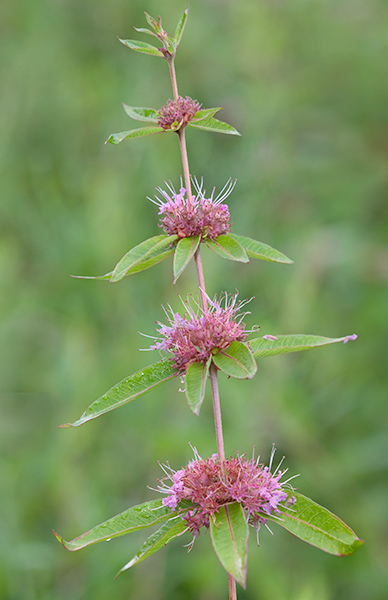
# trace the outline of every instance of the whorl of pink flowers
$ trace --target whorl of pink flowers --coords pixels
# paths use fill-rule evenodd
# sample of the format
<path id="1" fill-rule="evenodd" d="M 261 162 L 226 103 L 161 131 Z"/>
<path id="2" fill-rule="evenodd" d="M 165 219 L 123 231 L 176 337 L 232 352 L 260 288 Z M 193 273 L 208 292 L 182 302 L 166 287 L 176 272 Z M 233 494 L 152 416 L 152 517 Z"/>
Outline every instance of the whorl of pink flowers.
<path id="1" fill-rule="evenodd" d="M 184 373 L 190 364 L 198 362 L 205 362 L 218 350 L 225 349 L 234 341 L 244 342 L 249 332 L 245 332 L 245 326 L 242 320 L 246 313 L 237 313 L 248 301 L 237 302 L 237 294 L 230 296 L 226 294 L 218 301 L 216 297 L 212 300 L 208 297 L 209 309 L 204 312 L 199 306 L 196 313 L 188 301 L 184 305 L 187 312 L 183 317 L 171 310 L 165 311 L 168 321 L 167 325 L 159 323 L 158 336 L 151 348 L 165 351 L 172 354 L 174 358 L 174 367 Z"/>
<path id="2" fill-rule="evenodd" d="M 158 125 L 166 130 L 176 130 L 186 126 L 187 122 L 193 118 L 196 113 L 200 110 L 201 106 L 202 105 L 188 96 L 184 98 L 180 96 L 175 100 L 168 100 L 167 104 L 158 111 Z"/>
<path id="3" fill-rule="evenodd" d="M 193 505 L 183 517 L 194 536 L 198 535 L 201 527 L 209 527 L 211 518 L 221 507 L 230 503 L 237 502 L 241 504 L 246 513 L 248 522 L 258 531 L 260 525 L 266 522 L 266 516 L 280 514 L 280 508 L 290 508 L 295 502 L 290 486 L 285 487 L 290 479 L 284 482 L 279 481 L 287 470 L 280 471 L 281 462 L 272 474 L 271 470 L 275 449 L 273 448 L 269 467 L 265 466 L 253 458 L 248 460 L 243 456 L 232 457 L 223 461 L 219 460 L 216 454 L 206 459 L 202 459 L 194 448 L 195 460 L 191 461 L 185 469 L 175 471 L 168 465 L 162 467 L 166 474 L 157 490 L 168 495 L 161 503 L 174 510 L 182 500 L 190 501 Z M 166 478 L 172 482 L 170 488 L 165 482 Z"/>
<path id="4" fill-rule="evenodd" d="M 190 203 L 186 196 L 186 189 L 182 186 L 177 194 L 172 185 L 166 184 L 168 192 L 158 187 L 162 199 L 156 196 L 156 200 L 151 200 L 159 206 L 159 213 L 161 217 L 159 225 L 167 235 L 177 235 L 181 238 L 195 236 L 200 236 L 204 239 L 214 240 L 220 235 L 230 233 L 232 224 L 228 206 L 222 203 L 229 195 L 235 186 L 235 182 L 229 180 L 216 198 L 214 198 L 215 188 L 209 198 L 205 198 L 206 190 L 202 190 L 202 184 L 193 178 L 193 183 L 196 192 Z"/>

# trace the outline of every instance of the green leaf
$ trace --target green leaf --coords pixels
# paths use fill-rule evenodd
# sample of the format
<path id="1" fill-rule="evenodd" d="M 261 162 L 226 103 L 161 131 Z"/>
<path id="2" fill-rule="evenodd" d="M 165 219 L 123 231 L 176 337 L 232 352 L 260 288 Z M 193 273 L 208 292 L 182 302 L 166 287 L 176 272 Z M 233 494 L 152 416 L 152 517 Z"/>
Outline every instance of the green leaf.
<path id="1" fill-rule="evenodd" d="M 160 30 L 160 26 L 156 20 L 157 19 L 155 19 L 145 11 L 144 10 L 144 14 L 147 22 L 154 30 Z"/>
<path id="2" fill-rule="evenodd" d="M 141 562 L 165 546 L 174 539 L 186 532 L 188 528 L 186 523 L 180 516 L 171 519 L 147 539 L 133 558 L 119 571 L 118 575 L 129 569 L 133 566 Z"/>
<path id="3" fill-rule="evenodd" d="M 100 280 L 110 280 L 110 279 L 112 275 L 113 271 L 101 276 L 86 276 L 70 275 L 70 277 L 75 278 L 81 279 Z"/>
<path id="4" fill-rule="evenodd" d="M 137 32 L 142 33 L 149 34 L 147 35 L 152 35 L 152 36 L 157 38 L 157 35 L 152 31 L 146 28 L 139 28 L 134 26 L 134 28 Z"/>
<path id="5" fill-rule="evenodd" d="M 218 120 L 210 116 L 204 119 L 197 123 L 191 121 L 187 123 L 188 126 L 194 128 L 217 133 L 236 135 L 240 136 L 241 135 L 235 128 L 228 124 Z"/>
<path id="6" fill-rule="evenodd" d="M 173 377 L 177 376 L 177 372 L 172 366 L 172 362 L 166 358 L 161 361 L 153 364 L 141 370 L 126 378 L 114 386 L 102 396 L 90 405 L 77 421 L 73 423 L 68 423 L 60 426 L 61 428 L 66 427 L 76 427 L 96 418 L 105 413 L 122 406 L 130 402 Z"/>
<path id="7" fill-rule="evenodd" d="M 184 12 L 177 25 L 174 36 L 174 45 L 175 51 L 179 45 L 184 31 L 188 16 L 189 9 L 187 8 Z"/>
<path id="8" fill-rule="evenodd" d="M 351 528 L 335 515 L 312 500 L 296 492 L 292 492 L 292 496 L 296 498 L 295 504 L 289 509 L 280 509 L 280 519 L 273 516 L 264 517 L 276 523 L 284 528 L 300 539 L 328 553 L 340 556 L 345 556 L 353 553 L 364 542 L 358 538 Z"/>
<path id="9" fill-rule="evenodd" d="M 200 241 L 200 236 L 193 236 L 191 237 L 183 238 L 177 243 L 174 256 L 173 270 L 174 274 L 174 279 L 173 283 L 175 284 L 182 272 L 183 272 L 194 255 L 199 245 Z"/>
<path id="10" fill-rule="evenodd" d="M 189 365 L 185 377 L 185 391 L 187 400 L 190 407 L 194 414 L 198 416 L 204 398 L 207 381 L 212 358 L 211 358 L 205 363 L 194 363 Z"/>
<path id="11" fill-rule="evenodd" d="M 227 375 L 240 379 L 252 379 L 257 370 L 257 366 L 252 354 L 252 353 L 246 345 L 237 341 L 233 341 L 226 350 L 221 350 L 213 355 L 213 361 L 217 367 Z"/>
<path id="12" fill-rule="evenodd" d="M 331 338 L 313 335 L 296 334 L 294 335 L 287 335 L 271 336 L 276 339 L 270 340 L 263 338 L 256 338 L 247 342 L 252 352 L 255 357 L 263 357 L 312 349 L 318 347 L 340 342 L 346 342 L 349 338 L 349 336 L 338 338 Z"/>
<path id="13" fill-rule="evenodd" d="M 247 253 L 248 257 L 252 258 L 265 260 L 275 262 L 288 264 L 292 264 L 294 262 L 282 253 L 268 245 L 257 241 L 250 238 L 235 234 L 231 234 L 233 238 L 237 240 L 245 249 Z"/>
<path id="14" fill-rule="evenodd" d="M 105 144 L 110 143 L 116 145 L 120 143 L 125 139 L 142 137 L 155 134 L 162 133 L 170 130 L 165 130 L 160 127 L 146 127 L 122 132 L 119 133 L 111 134 L 106 141 Z"/>
<path id="15" fill-rule="evenodd" d="M 152 45 L 147 43 L 134 40 L 124 40 L 119 38 L 119 41 L 126 46 L 136 51 L 150 55 L 153 55 L 159 57 L 164 57 L 163 53 L 156 47 Z"/>
<path id="16" fill-rule="evenodd" d="M 128 116 L 135 120 L 154 123 L 157 123 L 157 117 L 158 115 L 156 110 L 152 108 L 142 107 L 133 107 L 129 106 L 124 103 L 122 103 L 123 108 Z"/>
<path id="17" fill-rule="evenodd" d="M 190 123 L 195 123 L 204 119 L 208 117 L 210 117 L 217 113 L 220 110 L 222 110 L 222 107 L 218 107 L 216 108 L 202 109 L 196 112 L 194 116 L 190 121 Z"/>
<path id="18" fill-rule="evenodd" d="M 215 241 L 207 239 L 206 240 L 208 247 L 225 259 L 247 263 L 249 260 L 246 252 L 239 242 L 229 235 L 219 235 Z"/>
<path id="19" fill-rule="evenodd" d="M 121 280 L 124 276 L 135 273 L 150 267 L 156 263 L 149 264 L 149 260 L 156 259 L 158 258 L 158 254 L 165 250 L 169 246 L 179 238 L 175 235 L 170 236 L 164 235 L 160 235 L 147 239 L 139 244 L 126 253 L 122 259 L 118 262 L 113 271 L 110 281 L 115 282 Z M 161 260 L 166 257 L 165 255 Z"/>
<path id="20" fill-rule="evenodd" d="M 221 507 L 210 521 L 210 531 L 213 547 L 222 565 L 227 572 L 245 589 L 247 569 L 247 548 L 249 532 L 248 525 L 240 503 L 233 503 Z"/>
<path id="21" fill-rule="evenodd" d="M 127 534 L 133 531 L 152 526 L 171 518 L 171 508 L 162 505 L 162 499 L 147 502 L 143 504 L 130 508 L 123 512 L 100 524 L 76 538 L 70 541 L 66 541 L 58 534 L 54 532 L 56 538 L 68 551 L 76 551 L 95 543 L 102 541 L 108 541 L 112 538 Z"/>

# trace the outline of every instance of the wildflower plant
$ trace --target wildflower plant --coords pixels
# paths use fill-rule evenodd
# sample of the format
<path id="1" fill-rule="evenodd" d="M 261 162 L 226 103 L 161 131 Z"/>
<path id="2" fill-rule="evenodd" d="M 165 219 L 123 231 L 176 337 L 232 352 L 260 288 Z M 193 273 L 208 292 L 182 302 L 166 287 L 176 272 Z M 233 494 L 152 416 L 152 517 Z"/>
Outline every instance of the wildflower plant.
<path id="1" fill-rule="evenodd" d="M 170 306 L 164 309 L 166 322 L 159 322 L 149 350 L 159 351 L 159 360 L 122 380 L 90 405 L 78 420 L 60 427 L 76 427 L 124 405 L 171 379 L 183 380 L 188 406 L 197 415 L 206 396 L 206 384 L 210 381 L 216 438 L 216 450 L 210 458 L 203 459 L 194 447 L 194 459 L 176 471 L 169 464 L 161 465 L 164 473 L 155 490 L 164 496 L 129 509 L 68 542 L 54 532 L 65 548 L 72 551 L 140 529 L 159 526 L 146 540 L 132 559 L 121 569 L 120 573 L 134 566 L 183 534 L 191 535 L 189 550 L 202 529 L 209 530 L 214 550 L 227 573 L 230 600 L 236 598 L 236 582 L 245 587 L 248 561 L 247 544 L 250 526 L 258 533 L 261 526 L 278 525 L 302 540 L 334 555 L 343 556 L 353 553 L 363 542 L 342 520 L 293 488 L 282 467 L 283 458 L 274 469 L 274 447 L 267 467 L 254 457 L 248 459 L 243 455 L 225 456 L 218 377 L 224 375 L 241 379 L 251 379 L 256 375 L 258 359 L 357 339 L 356 334 L 335 338 L 312 335 L 274 335 L 270 333 L 257 337 L 258 326 L 246 330 L 244 320 L 247 301 L 224 292 L 212 298 L 207 295 L 200 246 L 205 244 L 222 258 L 243 263 L 256 259 L 288 264 L 293 263 L 287 256 L 266 244 L 232 232 L 232 220 L 226 201 L 237 183 L 230 179 L 217 195 L 215 188 L 207 194 L 202 178 L 198 179 L 190 174 L 186 144 L 186 127 L 238 136 L 237 129 L 213 117 L 221 108 L 203 108 L 199 101 L 179 95 L 175 70 L 175 58 L 187 20 L 188 8 L 183 14 L 171 38 L 163 28 L 161 18 L 156 19 L 145 13 L 149 28 L 134 29 L 157 39 L 157 45 L 131 40 L 119 40 L 127 47 L 138 52 L 163 59 L 167 62 L 174 96 L 160 109 L 123 105 L 125 113 L 133 119 L 147 123 L 144 127 L 110 135 L 107 142 L 117 145 L 124 140 L 150 135 L 176 133 L 180 147 L 183 171 L 178 192 L 170 181 L 158 189 L 155 197 L 150 199 L 158 208 L 159 226 L 163 232 L 137 244 L 106 275 L 86 278 L 116 282 L 127 276 L 146 270 L 173 255 L 173 280 L 174 284 L 190 261 L 194 259 L 198 281 L 198 297 L 182 298 L 182 312 L 174 312 Z"/>

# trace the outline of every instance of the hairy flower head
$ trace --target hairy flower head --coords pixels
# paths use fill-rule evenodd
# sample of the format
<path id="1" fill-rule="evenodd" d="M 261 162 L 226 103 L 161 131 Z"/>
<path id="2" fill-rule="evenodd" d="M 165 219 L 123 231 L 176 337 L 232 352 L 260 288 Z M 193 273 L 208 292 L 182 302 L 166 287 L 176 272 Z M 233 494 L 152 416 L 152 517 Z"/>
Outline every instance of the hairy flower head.
<path id="1" fill-rule="evenodd" d="M 207 238 L 214 240 L 220 235 L 230 233 L 232 224 L 228 207 L 223 201 L 228 197 L 234 188 L 236 181 L 229 180 L 221 191 L 214 199 L 215 187 L 209 198 L 205 197 L 206 192 L 203 188 L 203 181 L 199 182 L 193 178 L 193 183 L 196 193 L 192 197 L 192 202 L 188 201 L 185 187 L 181 187 L 178 194 L 171 184 L 166 184 L 168 192 L 161 188 L 157 189 L 162 198 L 149 199 L 159 206 L 159 213 L 161 217 L 159 225 L 169 235 L 177 235 L 181 238 L 195 236 L 199 236 L 203 239 Z"/>
<path id="2" fill-rule="evenodd" d="M 194 448 L 195 459 L 185 468 L 175 471 L 168 465 L 162 466 L 166 476 L 161 479 L 158 491 L 168 495 L 162 500 L 163 504 L 175 510 L 179 503 L 184 500 L 191 502 L 193 506 L 183 517 L 194 536 L 197 536 L 201 527 L 209 527 L 211 518 L 224 505 L 235 502 L 240 503 L 246 514 L 248 522 L 258 531 L 261 524 L 266 523 L 266 516 L 279 514 L 281 508 L 290 508 L 296 500 L 292 495 L 292 487 L 287 485 L 291 478 L 284 482 L 280 481 L 287 470 L 280 470 L 283 459 L 272 474 L 271 469 L 275 451 L 273 447 L 269 466 L 265 466 L 259 462 L 259 458 L 247 460 L 245 456 L 236 456 L 220 461 L 215 453 L 210 458 L 202 459 Z"/>
<path id="3" fill-rule="evenodd" d="M 218 301 L 217 296 L 212 300 L 208 297 L 209 307 L 205 312 L 198 304 L 194 310 L 189 301 L 183 302 L 185 308 L 187 312 L 183 317 L 171 309 L 165 311 L 168 321 L 167 325 L 159 323 L 158 336 L 151 349 L 163 350 L 172 354 L 174 358 L 174 367 L 184 373 L 190 364 L 198 362 L 206 362 L 216 352 L 227 347 L 234 341 L 244 342 L 251 331 L 246 331 L 242 320 L 247 313 L 239 313 L 240 309 L 249 301 L 237 302 L 237 293 L 231 297 L 225 293 Z"/>
<path id="4" fill-rule="evenodd" d="M 178 130 L 187 125 L 187 122 L 191 120 L 201 107 L 199 103 L 188 96 L 184 98 L 180 96 L 175 100 L 168 100 L 167 104 L 158 111 L 158 125 L 166 130 Z"/>

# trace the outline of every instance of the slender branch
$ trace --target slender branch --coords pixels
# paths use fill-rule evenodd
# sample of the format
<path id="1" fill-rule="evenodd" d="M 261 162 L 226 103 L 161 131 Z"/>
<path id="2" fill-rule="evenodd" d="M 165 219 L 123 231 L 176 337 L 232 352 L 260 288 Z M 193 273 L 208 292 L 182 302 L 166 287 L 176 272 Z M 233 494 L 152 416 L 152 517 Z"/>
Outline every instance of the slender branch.
<path id="1" fill-rule="evenodd" d="M 205 313 L 208 309 L 208 305 L 205 284 L 203 269 L 200 250 L 200 246 L 199 245 L 198 248 L 194 256 L 197 274 L 198 282 L 200 293 L 202 308 Z"/>
<path id="2" fill-rule="evenodd" d="M 193 203 L 191 187 L 190 173 L 188 161 L 188 157 L 186 145 L 185 134 L 185 130 L 183 126 L 178 132 L 180 148 L 181 152 L 182 164 L 183 168 L 185 185 L 188 203 L 188 205 L 192 207 Z"/>
<path id="3" fill-rule="evenodd" d="M 221 465 L 225 460 L 225 453 L 223 437 L 220 400 L 217 371 L 217 367 L 212 363 L 210 367 L 210 375 L 213 403 L 214 418 L 217 446 L 218 455 Z M 178 132 L 184 177 L 188 206 L 192 208 L 193 204 L 189 166 L 185 135 L 185 129 L 183 126 Z M 206 293 L 205 283 L 201 257 L 200 246 L 195 253 L 195 261 L 202 308 L 204 312 L 208 312 L 208 303 Z M 174 59 L 168 62 L 173 92 L 175 102 L 179 96 L 176 76 L 174 64 Z M 237 600 L 236 583 L 233 577 L 228 574 L 229 600 Z"/>
<path id="4" fill-rule="evenodd" d="M 217 368 L 212 362 L 210 369 L 210 376 L 212 392 L 214 417 L 216 435 L 218 455 L 220 461 L 225 461 L 225 454 L 223 436 L 221 413 L 219 392 L 217 372 Z"/>
<path id="5" fill-rule="evenodd" d="M 174 59 L 172 58 L 173 59 L 167 61 L 168 63 L 173 92 L 174 99 L 175 101 L 178 99 L 179 95 L 178 91 L 176 74 L 175 72 Z"/>
<path id="6" fill-rule="evenodd" d="M 229 574 L 228 575 L 229 595 L 229 600 L 237 600 L 236 582 L 234 578 Z"/>

